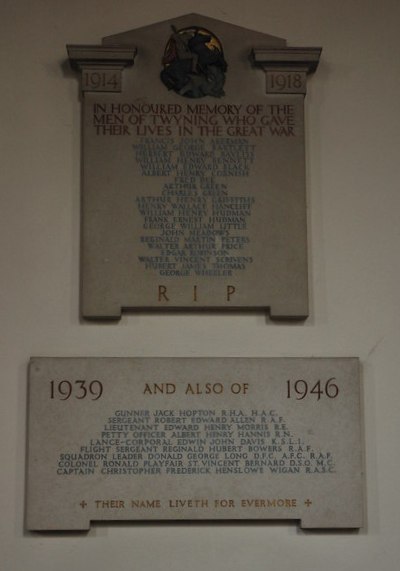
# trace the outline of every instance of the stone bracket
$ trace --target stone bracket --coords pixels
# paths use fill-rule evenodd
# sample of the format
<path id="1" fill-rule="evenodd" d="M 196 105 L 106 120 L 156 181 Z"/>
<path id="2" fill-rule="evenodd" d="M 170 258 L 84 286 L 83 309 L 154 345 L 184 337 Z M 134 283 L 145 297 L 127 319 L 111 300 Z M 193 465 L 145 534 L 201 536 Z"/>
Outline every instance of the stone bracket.
<path id="1" fill-rule="evenodd" d="M 67 45 L 67 50 L 71 67 L 81 72 L 81 91 L 122 92 L 122 70 L 128 66 L 133 65 L 137 50 L 135 46 L 117 46 Z"/>
<path id="2" fill-rule="evenodd" d="M 281 48 L 253 49 L 251 53 L 251 58 L 254 66 L 262 68 L 266 75 L 266 94 L 306 94 L 307 75 L 314 72 L 318 65 L 322 48 L 316 47 L 303 48 L 289 47 L 287 48 Z"/>

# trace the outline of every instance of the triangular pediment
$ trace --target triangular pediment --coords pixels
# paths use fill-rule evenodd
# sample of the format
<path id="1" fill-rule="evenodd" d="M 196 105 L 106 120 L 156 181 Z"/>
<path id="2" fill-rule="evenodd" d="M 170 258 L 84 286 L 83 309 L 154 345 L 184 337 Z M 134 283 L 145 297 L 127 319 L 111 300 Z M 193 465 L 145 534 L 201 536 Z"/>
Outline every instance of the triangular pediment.
<path id="1" fill-rule="evenodd" d="M 249 29 L 195 13 L 192 13 L 131 30 L 105 37 L 102 41 L 103 45 L 137 45 L 139 48 L 142 41 L 147 43 L 149 36 L 167 38 L 171 32 L 171 26 L 180 29 L 191 26 L 198 26 L 203 27 L 211 31 L 217 36 L 223 40 L 228 36 L 231 43 L 237 43 L 241 48 L 268 47 L 282 47 L 286 45 L 286 39 L 255 31 Z"/>

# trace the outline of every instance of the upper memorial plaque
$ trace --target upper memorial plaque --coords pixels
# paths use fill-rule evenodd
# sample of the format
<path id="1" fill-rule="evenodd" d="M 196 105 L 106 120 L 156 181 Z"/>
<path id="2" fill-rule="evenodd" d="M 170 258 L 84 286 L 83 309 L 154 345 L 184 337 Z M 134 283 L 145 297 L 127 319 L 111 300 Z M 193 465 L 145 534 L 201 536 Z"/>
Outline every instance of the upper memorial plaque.
<path id="1" fill-rule="evenodd" d="M 82 316 L 89 318 L 119 318 L 123 308 L 268 308 L 272 317 L 305 318 L 308 314 L 304 133 L 304 100 L 307 76 L 317 68 L 321 48 L 287 48 L 285 40 L 194 14 L 105 38 L 101 46 L 67 46 L 71 65 L 80 71 L 83 106 L 83 155 Z"/>

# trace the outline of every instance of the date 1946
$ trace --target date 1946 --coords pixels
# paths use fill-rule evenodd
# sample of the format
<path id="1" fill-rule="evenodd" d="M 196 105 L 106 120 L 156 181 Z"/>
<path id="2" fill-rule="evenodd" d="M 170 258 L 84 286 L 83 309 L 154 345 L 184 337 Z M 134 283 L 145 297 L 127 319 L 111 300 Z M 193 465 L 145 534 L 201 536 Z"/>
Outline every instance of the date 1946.
<path id="1" fill-rule="evenodd" d="M 331 377 L 325 383 L 319 380 L 314 384 L 304 380 L 300 379 L 294 381 L 289 379 L 286 383 L 287 387 L 287 398 L 296 398 L 296 400 L 303 400 L 306 396 L 314 395 L 318 401 L 323 397 L 333 399 L 337 397 L 339 393 L 339 388 L 336 382 L 336 377 Z"/>

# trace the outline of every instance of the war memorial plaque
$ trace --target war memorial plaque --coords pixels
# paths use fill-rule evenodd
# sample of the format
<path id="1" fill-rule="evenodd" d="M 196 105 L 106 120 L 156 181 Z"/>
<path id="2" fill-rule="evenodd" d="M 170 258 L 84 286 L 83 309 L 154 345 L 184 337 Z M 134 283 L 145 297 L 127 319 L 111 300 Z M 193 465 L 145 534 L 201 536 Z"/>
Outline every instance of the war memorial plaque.
<path id="1" fill-rule="evenodd" d="M 82 243 L 82 315 L 87 318 L 120 318 L 123 308 L 177 308 L 268 309 L 272 317 L 305 318 L 308 314 L 306 208 L 305 192 L 304 105 L 307 77 L 318 65 L 321 48 L 286 47 L 286 40 L 193 14 L 105 38 L 100 46 L 67 46 L 71 65 L 80 72 L 83 120 Z"/>
<path id="2" fill-rule="evenodd" d="M 27 528 L 33 530 L 87 530 L 92 522 L 109 520 L 299 520 L 302 528 L 357 528 L 362 526 L 362 462 L 359 363 L 357 358 L 275 358 L 257 359 L 235 358 L 34 358 L 30 361 L 27 493 Z"/>

